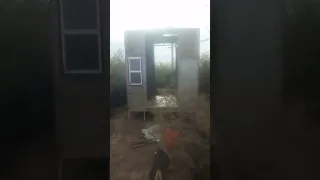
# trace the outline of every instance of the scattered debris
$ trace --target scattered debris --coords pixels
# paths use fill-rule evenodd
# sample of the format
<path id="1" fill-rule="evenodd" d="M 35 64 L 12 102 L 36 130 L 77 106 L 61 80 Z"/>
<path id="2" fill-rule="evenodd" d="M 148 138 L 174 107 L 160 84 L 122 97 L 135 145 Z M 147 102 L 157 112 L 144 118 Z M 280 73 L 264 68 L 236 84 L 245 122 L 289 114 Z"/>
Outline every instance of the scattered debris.
<path id="1" fill-rule="evenodd" d="M 124 112 L 121 119 L 111 121 L 113 130 L 110 136 L 112 149 L 110 157 L 111 179 L 116 180 L 133 180 L 137 179 L 141 180 L 147 178 L 154 158 L 154 152 L 159 146 L 164 148 L 166 144 L 171 143 L 174 136 L 172 133 L 166 133 L 166 129 L 172 129 L 179 132 L 179 136 L 177 139 L 177 144 L 169 154 L 171 159 L 171 165 L 169 168 L 167 175 L 168 179 L 182 179 L 186 180 L 199 179 L 205 180 L 209 179 L 210 171 L 210 149 L 214 148 L 210 146 L 210 140 L 215 142 L 214 136 L 210 136 L 210 104 L 206 101 L 202 101 L 199 104 L 199 117 L 198 121 L 185 122 L 180 118 L 176 118 L 171 116 L 172 113 L 167 113 L 163 116 L 165 120 L 159 118 L 159 113 L 153 113 L 153 121 L 146 121 L 148 122 L 127 120 L 125 117 L 127 112 Z M 152 142 L 160 141 L 158 144 Z M 124 174 L 119 174 L 120 172 Z"/>
<path id="2" fill-rule="evenodd" d="M 154 140 L 159 141 L 161 136 L 161 132 L 160 125 L 156 124 L 148 128 L 144 129 L 141 130 L 141 131 L 144 135 L 145 138 L 149 140 Z"/>
<path id="3" fill-rule="evenodd" d="M 132 142 L 131 144 L 133 148 L 141 147 L 145 145 L 147 145 L 154 142 L 160 142 L 157 140 L 142 140 L 144 141 Z"/>
<path id="4" fill-rule="evenodd" d="M 178 107 L 177 102 L 177 100 L 175 96 L 174 95 L 170 95 L 164 96 L 157 95 L 156 98 L 156 106 L 159 107 Z"/>
<path id="5" fill-rule="evenodd" d="M 154 157 L 154 152 L 157 147 L 156 143 L 150 143 L 140 148 L 133 149 L 131 142 L 138 141 L 140 137 L 145 140 L 146 140 L 140 130 L 146 127 L 142 121 L 135 121 L 131 119 L 129 121 L 126 117 L 127 113 L 124 109 L 122 112 L 118 112 L 117 116 L 116 116 L 110 120 L 111 131 L 110 138 L 110 142 L 112 142 L 110 148 L 110 180 L 147 180 L 149 171 Z"/>

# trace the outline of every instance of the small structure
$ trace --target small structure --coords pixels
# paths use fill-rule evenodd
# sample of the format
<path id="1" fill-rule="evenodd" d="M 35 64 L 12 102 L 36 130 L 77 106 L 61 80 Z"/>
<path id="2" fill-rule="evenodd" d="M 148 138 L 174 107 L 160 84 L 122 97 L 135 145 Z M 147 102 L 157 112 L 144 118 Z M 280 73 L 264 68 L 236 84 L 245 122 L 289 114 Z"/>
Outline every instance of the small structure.
<path id="1" fill-rule="evenodd" d="M 128 116 L 130 115 L 130 112 L 143 112 L 157 110 L 159 109 L 176 112 L 195 112 L 198 96 L 198 66 L 200 58 L 200 28 L 173 28 L 171 29 L 149 30 L 133 30 L 125 32 L 125 50 L 127 86 Z M 155 68 L 154 45 L 161 43 L 172 43 L 176 44 L 176 64 L 177 86 L 177 93 L 169 96 L 157 96 L 155 82 Z"/>

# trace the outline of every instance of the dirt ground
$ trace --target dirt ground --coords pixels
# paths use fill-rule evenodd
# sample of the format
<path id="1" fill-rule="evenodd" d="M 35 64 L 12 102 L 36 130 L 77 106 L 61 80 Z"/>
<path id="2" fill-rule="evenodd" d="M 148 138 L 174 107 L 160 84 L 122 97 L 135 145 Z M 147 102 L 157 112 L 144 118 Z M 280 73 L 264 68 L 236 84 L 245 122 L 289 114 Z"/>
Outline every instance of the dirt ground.
<path id="1" fill-rule="evenodd" d="M 154 123 L 149 116 L 144 123 L 143 117 L 135 116 L 131 116 L 129 121 L 127 118 L 127 110 L 118 110 L 110 121 L 110 180 L 148 180 L 148 174 L 151 168 L 153 162 L 154 154 L 157 148 L 157 144 L 155 143 L 136 148 L 132 148 L 131 143 L 140 140 L 142 135 L 141 130 Z M 210 158 L 209 151 L 205 150 L 204 152 L 200 149 L 189 143 L 179 147 L 174 148 L 170 154 L 171 156 L 171 164 L 167 173 L 166 179 L 173 180 L 183 180 L 204 179 L 202 180 L 210 179 L 208 174 L 210 174 L 210 167 L 198 167 L 197 162 L 204 158 L 208 162 Z M 199 157 L 199 155 L 204 157 Z"/>
<path id="2" fill-rule="evenodd" d="M 139 148 L 131 148 L 131 142 L 138 141 L 141 135 L 141 129 L 144 128 L 144 123 L 143 118 L 133 118 L 127 121 L 127 113 L 124 111 L 116 113 L 117 114 L 110 120 L 110 169 L 110 180 L 148 180 L 148 173 L 151 167 L 154 152 L 157 148 L 157 144 L 153 143 L 144 146 Z"/>

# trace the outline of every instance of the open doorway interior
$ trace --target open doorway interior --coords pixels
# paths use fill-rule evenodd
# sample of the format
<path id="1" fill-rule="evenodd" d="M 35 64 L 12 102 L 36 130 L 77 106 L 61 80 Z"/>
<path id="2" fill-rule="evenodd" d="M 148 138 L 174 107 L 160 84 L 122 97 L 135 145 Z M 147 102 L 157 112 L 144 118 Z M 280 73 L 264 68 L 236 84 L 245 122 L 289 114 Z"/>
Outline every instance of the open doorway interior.
<path id="1" fill-rule="evenodd" d="M 176 95 L 177 85 L 177 74 L 176 47 L 175 43 L 164 43 L 160 44 L 154 44 L 155 73 L 155 77 L 156 95 Z"/>
<path id="2" fill-rule="evenodd" d="M 149 106 L 166 107 L 177 106 L 177 70 L 176 47 L 176 43 L 172 43 L 164 42 L 158 43 L 153 41 L 149 43 L 149 48 L 147 51 L 147 59 L 146 63 L 147 69 L 147 95 L 149 102 L 153 102 Z"/>

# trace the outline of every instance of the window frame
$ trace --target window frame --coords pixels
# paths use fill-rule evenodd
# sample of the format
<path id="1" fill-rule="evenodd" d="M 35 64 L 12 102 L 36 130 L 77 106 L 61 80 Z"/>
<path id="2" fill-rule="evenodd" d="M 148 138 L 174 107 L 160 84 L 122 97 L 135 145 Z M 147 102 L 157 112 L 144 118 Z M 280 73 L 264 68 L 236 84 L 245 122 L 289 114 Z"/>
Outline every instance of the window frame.
<path id="1" fill-rule="evenodd" d="M 95 0 L 97 5 L 97 15 L 96 13 L 97 19 L 97 27 L 94 29 L 65 29 L 64 24 L 63 4 L 63 0 L 59 0 L 60 12 L 59 11 L 60 17 L 61 39 L 62 47 L 61 45 L 62 51 L 62 64 L 64 72 L 64 74 L 101 74 L 102 72 L 102 58 L 101 35 L 100 6 L 100 2 L 99 0 Z M 66 47 L 66 42 L 65 37 L 69 35 L 74 35 L 78 36 L 85 35 L 96 35 L 98 39 L 98 65 L 98 69 L 86 70 L 80 70 L 82 69 L 76 70 L 70 70 L 67 68 Z"/>
<path id="2" fill-rule="evenodd" d="M 128 68 L 129 80 L 129 84 L 132 86 L 142 86 L 143 84 L 142 79 L 143 81 L 142 74 L 142 58 L 140 57 L 128 57 Z M 130 68 L 130 64 L 131 60 L 136 60 L 138 59 L 140 63 L 140 71 L 132 70 Z M 140 83 L 132 83 L 131 74 L 132 73 L 140 73 Z"/>

